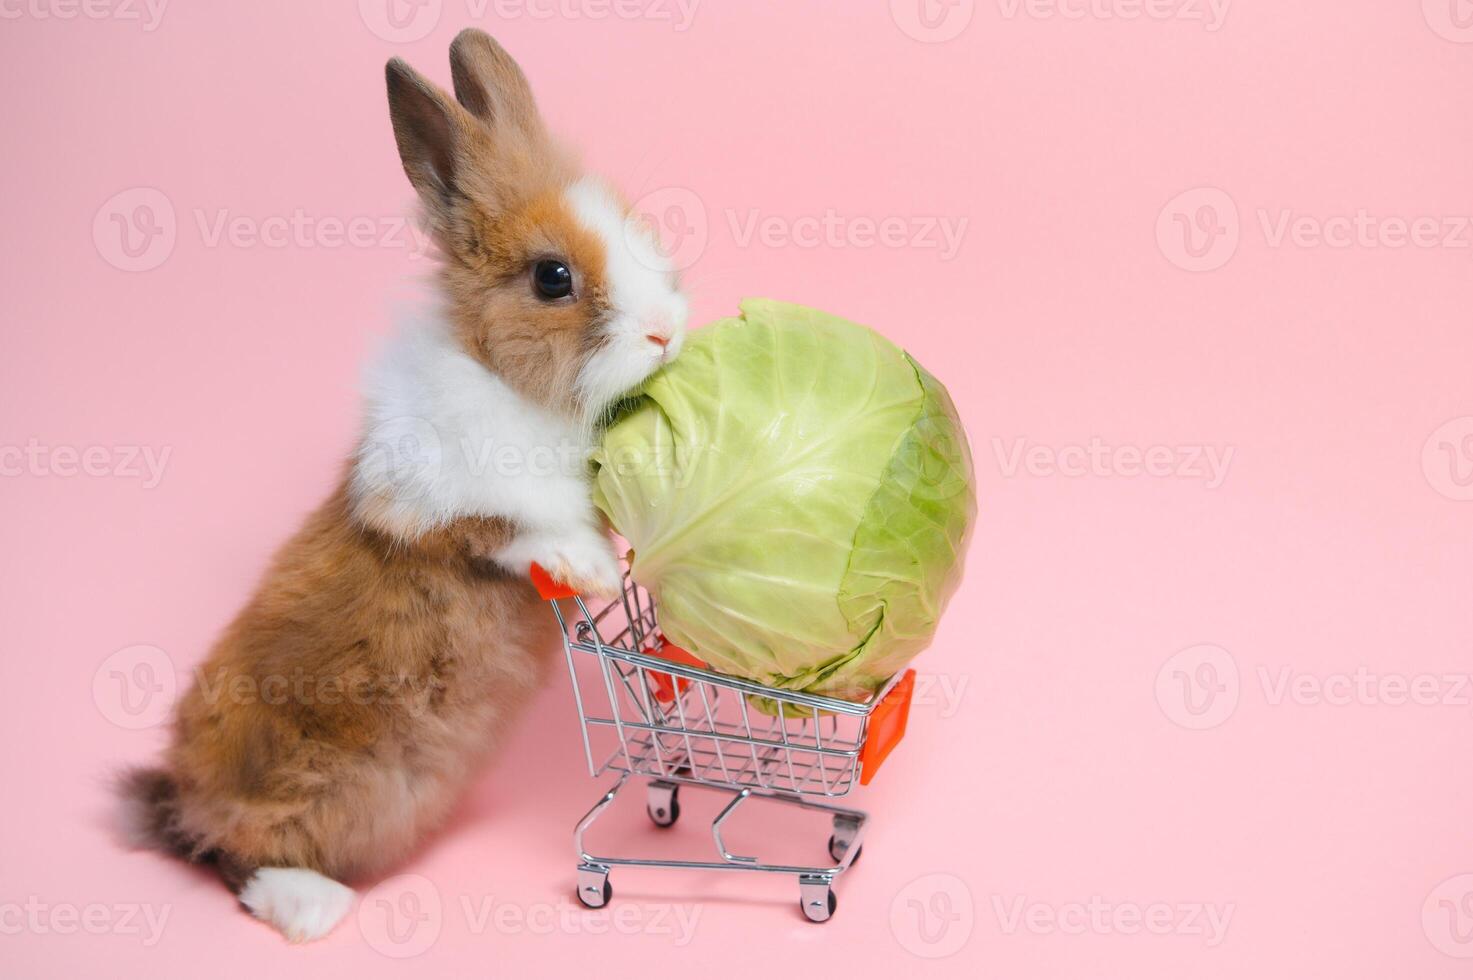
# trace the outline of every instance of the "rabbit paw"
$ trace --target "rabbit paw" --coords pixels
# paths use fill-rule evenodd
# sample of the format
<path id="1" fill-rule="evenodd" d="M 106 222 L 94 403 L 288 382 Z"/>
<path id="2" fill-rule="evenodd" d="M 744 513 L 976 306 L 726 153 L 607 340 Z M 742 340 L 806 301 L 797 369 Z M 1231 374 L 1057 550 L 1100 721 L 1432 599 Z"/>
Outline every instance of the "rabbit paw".
<path id="1" fill-rule="evenodd" d="M 538 564 L 555 580 L 581 593 L 601 597 L 618 596 L 622 586 L 622 571 L 607 536 L 590 530 L 553 535 L 542 535 L 519 541 L 510 549 L 509 562 L 504 558 L 503 563 L 520 563 L 523 572 L 532 561 Z"/>
<path id="2" fill-rule="evenodd" d="M 554 543 L 545 561 L 539 561 L 554 579 L 582 593 L 606 598 L 618 595 L 621 589 L 622 579 L 620 567 L 608 540 L 599 535 Z"/>

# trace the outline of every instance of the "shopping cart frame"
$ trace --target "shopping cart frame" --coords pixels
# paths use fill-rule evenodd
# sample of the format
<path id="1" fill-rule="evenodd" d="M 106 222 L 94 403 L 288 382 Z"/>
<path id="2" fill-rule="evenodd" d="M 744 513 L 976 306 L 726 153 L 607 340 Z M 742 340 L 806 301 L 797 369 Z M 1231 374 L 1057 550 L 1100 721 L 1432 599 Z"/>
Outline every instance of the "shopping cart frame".
<path id="1" fill-rule="evenodd" d="M 833 884 L 859 858 L 869 817 L 864 811 L 825 802 L 848 795 L 856 784 L 867 784 L 905 732 L 915 671 L 899 673 L 863 703 L 771 687 L 716 672 L 666 641 L 660 629 L 653 597 L 625 569 L 620 597 L 596 607 L 534 565 L 531 579 L 559 622 L 590 777 L 617 771 L 619 777 L 577 824 L 573 838 L 577 857 L 577 897 L 586 907 L 601 908 L 611 899 L 610 869 L 617 866 L 715 871 L 744 871 L 796 876 L 802 913 L 813 922 L 828 921 L 837 907 Z M 588 832 L 635 778 L 645 781 L 646 809 L 655 826 L 672 827 L 680 816 L 679 794 L 683 788 L 728 793 L 732 797 L 710 824 L 716 860 L 692 861 L 593 853 L 585 843 Z M 827 849 L 832 863 L 807 865 L 763 861 L 759 856 L 734 853 L 723 839 L 723 827 L 753 798 L 772 804 L 828 814 L 832 830 Z M 614 750 L 607 757 L 593 747 L 596 734 L 613 735 Z M 589 662 L 601 683 L 587 681 Z M 606 712 L 594 710 L 600 695 Z"/>

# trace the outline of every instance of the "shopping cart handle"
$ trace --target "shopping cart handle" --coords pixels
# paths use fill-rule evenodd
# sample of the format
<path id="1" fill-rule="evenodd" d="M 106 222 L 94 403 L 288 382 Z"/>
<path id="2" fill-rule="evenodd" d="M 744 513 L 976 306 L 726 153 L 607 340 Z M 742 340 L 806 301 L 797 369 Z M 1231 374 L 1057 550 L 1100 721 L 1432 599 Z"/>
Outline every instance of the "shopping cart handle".
<path id="1" fill-rule="evenodd" d="M 530 565 L 529 576 L 534 587 L 543 600 L 554 600 L 572 598 L 578 594 L 576 590 L 556 580 L 539 564 L 534 562 Z"/>
<path id="2" fill-rule="evenodd" d="M 646 673 L 654 685 L 653 692 L 657 700 L 664 704 L 673 703 L 678 694 L 684 693 L 690 687 L 690 679 L 646 668 Z M 662 636 L 658 636 L 654 642 L 642 651 L 685 666 L 709 669 L 709 665 L 682 648 L 668 641 Z"/>

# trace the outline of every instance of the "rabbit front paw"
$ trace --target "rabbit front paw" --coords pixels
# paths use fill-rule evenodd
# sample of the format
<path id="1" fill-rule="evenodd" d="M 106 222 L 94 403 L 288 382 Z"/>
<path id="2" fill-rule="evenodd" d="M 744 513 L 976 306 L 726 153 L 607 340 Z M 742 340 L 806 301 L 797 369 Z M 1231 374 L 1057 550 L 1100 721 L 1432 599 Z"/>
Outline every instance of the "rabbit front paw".
<path id="1" fill-rule="evenodd" d="M 622 586 L 622 572 L 608 537 L 590 529 L 582 532 L 538 536 L 530 540 L 519 541 L 513 550 L 512 561 L 525 557 L 527 563 L 536 562 L 555 580 L 581 593 L 601 597 L 618 596 Z"/>

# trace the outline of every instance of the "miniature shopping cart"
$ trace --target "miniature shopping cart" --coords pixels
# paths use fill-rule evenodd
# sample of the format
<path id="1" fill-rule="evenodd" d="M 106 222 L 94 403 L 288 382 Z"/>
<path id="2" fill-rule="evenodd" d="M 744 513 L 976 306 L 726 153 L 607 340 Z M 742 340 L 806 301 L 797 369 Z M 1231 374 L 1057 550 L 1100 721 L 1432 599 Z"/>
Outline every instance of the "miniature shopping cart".
<path id="1" fill-rule="evenodd" d="M 609 878 L 611 866 L 753 871 L 796 876 L 802 913 L 813 922 L 827 921 L 836 909 L 833 881 L 853 865 L 861 850 L 868 814 L 827 802 L 847 795 L 857 784 L 867 784 L 905 732 L 915 671 L 900 673 L 867 702 L 859 703 L 768 687 L 712 671 L 662 637 L 652 596 L 625 571 L 621 597 L 597 609 L 534 565 L 531 578 L 543 598 L 549 600 L 560 625 L 591 777 L 615 771 L 620 777 L 578 823 L 574 837 L 578 857 L 577 896 L 586 907 L 602 908 L 613 896 Z M 646 780 L 648 817 L 659 827 L 670 827 L 678 820 L 683 786 L 727 792 L 732 798 L 710 826 L 717 859 L 702 861 L 670 860 L 590 854 L 584 836 L 633 777 Z M 832 830 L 827 849 L 830 862 L 808 865 L 764 863 L 757 857 L 732 853 L 723 840 L 722 829 L 741 806 L 753 798 L 830 815 Z"/>

